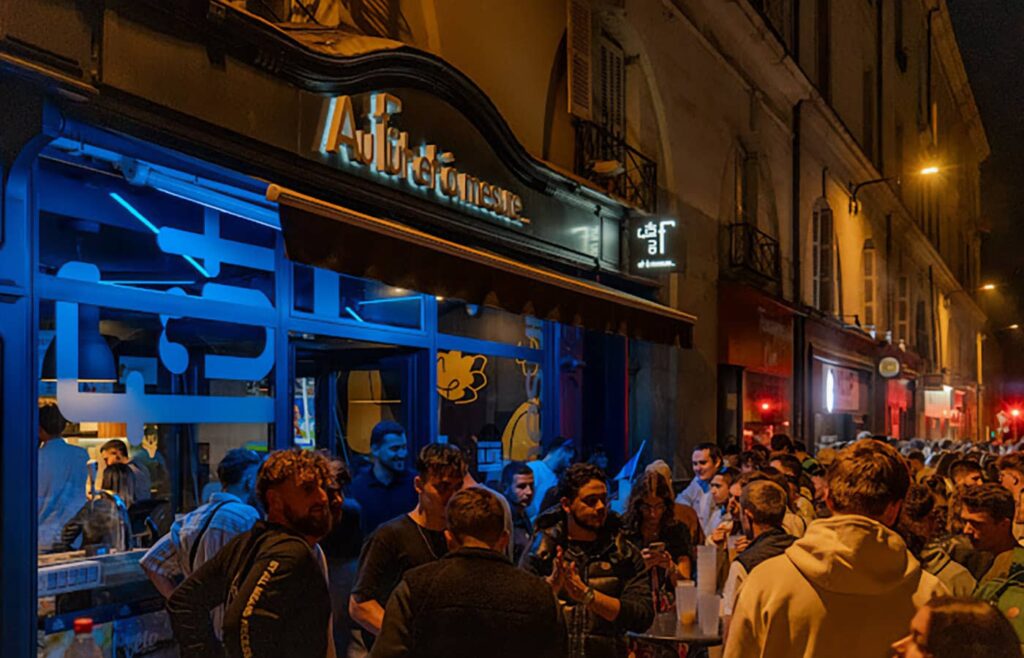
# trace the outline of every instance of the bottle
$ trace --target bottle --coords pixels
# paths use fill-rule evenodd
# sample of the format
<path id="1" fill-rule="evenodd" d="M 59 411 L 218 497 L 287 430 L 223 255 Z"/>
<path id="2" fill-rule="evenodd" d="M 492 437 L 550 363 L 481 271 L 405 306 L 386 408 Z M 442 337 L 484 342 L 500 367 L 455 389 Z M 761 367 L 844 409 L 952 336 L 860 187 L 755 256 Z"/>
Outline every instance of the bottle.
<path id="1" fill-rule="evenodd" d="M 75 637 L 73 643 L 66 654 L 66 658 L 103 658 L 103 653 L 93 637 L 93 620 L 90 618 L 79 618 L 74 620 L 74 627 Z"/>

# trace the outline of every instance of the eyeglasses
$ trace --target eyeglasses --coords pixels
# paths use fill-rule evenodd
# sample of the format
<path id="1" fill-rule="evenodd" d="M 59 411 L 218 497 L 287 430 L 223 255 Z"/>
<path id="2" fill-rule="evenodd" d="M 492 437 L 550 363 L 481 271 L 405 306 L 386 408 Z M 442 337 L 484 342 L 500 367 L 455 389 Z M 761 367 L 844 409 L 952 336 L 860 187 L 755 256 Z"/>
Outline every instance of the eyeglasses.
<path id="1" fill-rule="evenodd" d="M 650 505 L 646 503 L 639 503 L 638 508 L 641 512 L 654 511 L 663 511 L 666 509 L 666 505 L 663 503 L 658 503 L 654 505 Z"/>

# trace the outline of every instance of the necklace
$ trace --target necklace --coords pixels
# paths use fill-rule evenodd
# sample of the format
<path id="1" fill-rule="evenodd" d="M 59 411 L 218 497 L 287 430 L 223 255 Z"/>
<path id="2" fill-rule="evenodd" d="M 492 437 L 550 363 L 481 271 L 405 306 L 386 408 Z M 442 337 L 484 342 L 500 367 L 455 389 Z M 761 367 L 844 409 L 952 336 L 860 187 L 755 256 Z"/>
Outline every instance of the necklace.
<path id="1" fill-rule="evenodd" d="M 423 541 L 428 551 L 432 557 L 435 561 L 439 559 L 439 557 L 435 551 L 432 544 L 429 539 L 424 532 L 421 526 L 414 519 L 413 522 Z"/>

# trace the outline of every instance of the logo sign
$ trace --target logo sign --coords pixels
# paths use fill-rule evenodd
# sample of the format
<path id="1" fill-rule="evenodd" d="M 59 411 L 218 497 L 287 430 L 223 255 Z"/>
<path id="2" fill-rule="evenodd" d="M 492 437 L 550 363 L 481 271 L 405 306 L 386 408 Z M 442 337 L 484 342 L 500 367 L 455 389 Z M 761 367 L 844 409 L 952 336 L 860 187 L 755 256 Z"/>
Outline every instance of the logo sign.
<path id="1" fill-rule="evenodd" d="M 675 270 L 678 266 L 672 255 L 673 240 L 677 226 L 677 221 L 673 219 L 645 219 L 636 228 L 634 234 L 634 260 L 637 270 L 668 271 Z"/>
<path id="2" fill-rule="evenodd" d="M 351 166 L 364 167 L 397 183 L 401 181 L 453 203 L 462 205 L 518 226 L 531 222 L 523 214 L 523 202 L 519 195 L 459 169 L 455 164 L 455 155 L 434 144 L 413 145 L 409 133 L 392 126 L 392 119 L 402 112 L 402 101 L 396 96 L 385 93 L 372 94 L 370 111 L 362 123 L 357 121 L 351 96 L 341 96 L 328 100 L 324 119 L 315 148 L 326 155 L 338 154 Z"/>
<path id="3" fill-rule="evenodd" d="M 878 371 L 881 376 L 885 378 L 892 378 L 898 376 L 901 371 L 901 365 L 899 360 L 895 357 L 890 356 L 880 359 L 878 366 Z"/>

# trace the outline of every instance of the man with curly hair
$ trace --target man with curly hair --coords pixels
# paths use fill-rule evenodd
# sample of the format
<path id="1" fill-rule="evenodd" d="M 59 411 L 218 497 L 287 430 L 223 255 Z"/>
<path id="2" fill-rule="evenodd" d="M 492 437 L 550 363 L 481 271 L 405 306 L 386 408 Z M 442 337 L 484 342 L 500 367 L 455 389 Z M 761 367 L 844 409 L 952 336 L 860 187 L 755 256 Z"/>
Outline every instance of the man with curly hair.
<path id="1" fill-rule="evenodd" d="M 256 492 L 267 513 L 266 521 L 258 521 L 251 530 L 236 537 L 211 559 L 202 565 L 176 589 L 166 604 L 182 655 L 198 658 L 210 656 L 323 658 L 328 654 L 331 605 L 327 585 L 315 547 L 317 542 L 329 533 L 332 525 L 332 490 L 337 488 L 338 471 L 323 454 L 294 448 L 271 453 L 258 472 Z M 214 633 L 210 610 L 224 603 L 223 641 L 219 641 Z"/>

